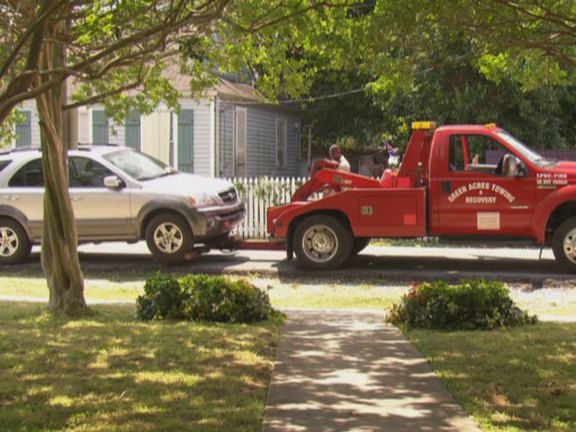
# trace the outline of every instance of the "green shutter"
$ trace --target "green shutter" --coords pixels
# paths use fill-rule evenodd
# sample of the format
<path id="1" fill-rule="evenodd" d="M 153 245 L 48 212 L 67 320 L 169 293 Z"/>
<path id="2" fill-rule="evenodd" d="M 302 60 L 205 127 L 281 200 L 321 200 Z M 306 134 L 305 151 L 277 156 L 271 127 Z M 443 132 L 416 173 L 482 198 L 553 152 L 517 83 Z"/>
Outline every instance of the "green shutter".
<path id="1" fill-rule="evenodd" d="M 109 136 L 108 119 L 103 110 L 95 110 L 92 112 L 93 132 L 93 144 L 109 144 Z"/>
<path id="2" fill-rule="evenodd" d="M 130 111 L 126 119 L 125 126 L 125 145 L 140 151 L 141 143 L 140 114 L 137 111 Z"/>
<path id="3" fill-rule="evenodd" d="M 20 113 L 24 116 L 24 120 L 16 125 L 16 130 L 15 128 L 16 136 L 16 141 L 15 143 L 16 147 L 23 147 L 32 145 L 31 120 L 31 111 L 24 111 Z"/>
<path id="4" fill-rule="evenodd" d="M 193 123 L 193 110 L 189 109 L 182 109 L 178 116 L 177 134 L 178 162 L 178 170 L 185 172 L 194 172 L 194 167 L 193 158 L 194 154 Z"/>

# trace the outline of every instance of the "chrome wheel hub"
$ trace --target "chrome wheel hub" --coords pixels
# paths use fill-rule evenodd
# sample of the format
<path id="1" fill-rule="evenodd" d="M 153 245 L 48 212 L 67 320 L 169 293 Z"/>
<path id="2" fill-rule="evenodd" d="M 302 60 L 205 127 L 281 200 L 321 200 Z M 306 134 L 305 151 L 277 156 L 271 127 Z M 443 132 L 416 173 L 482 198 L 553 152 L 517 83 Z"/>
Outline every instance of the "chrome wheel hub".
<path id="1" fill-rule="evenodd" d="M 0 256 L 9 257 L 15 254 L 18 248 L 19 243 L 18 238 L 15 232 L 11 229 L 7 227 L 2 227 L 0 230 Z"/>
<path id="2" fill-rule="evenodd" d="M 326 262 L 333 258 L 337 252 L 339 247 L 338 239 L 336 233 L 330 228 L 324 225 L 314 225 L 305 231 L 302 241 L 302 248 L 307 257 L 314 262 Z"/>
<path id="3" fill-rule="evenodd" d="M 563 244 L 563 248 L 564 254 L 568 260 L 576 264 L 576 228 L 568 232 L 564 238 Z"/>
<path id="4" fill-rule="evenodd" d="M 176 252 L 181 249 L 184 241 L 183 234 L 179 227 L 171 223 L 165 223 L 158 226 L 154 233 L 154 242 L 157 248 L 164 253 L 171 254 Z"/>

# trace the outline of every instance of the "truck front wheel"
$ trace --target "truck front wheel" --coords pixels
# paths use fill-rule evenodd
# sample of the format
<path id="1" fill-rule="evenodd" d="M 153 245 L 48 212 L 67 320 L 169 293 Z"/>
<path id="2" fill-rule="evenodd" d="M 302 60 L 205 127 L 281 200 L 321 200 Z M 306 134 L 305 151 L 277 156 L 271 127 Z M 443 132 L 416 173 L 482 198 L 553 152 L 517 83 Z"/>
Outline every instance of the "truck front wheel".
<path id="1" fill-rule="evenodd" d="M 572 272 L 576 272 L 576 218 L 574 217 L 566 220 L 555 230 L 552 241 L 552 247 L 555 258 L 558 264 L 562 266 L 563 268 Z"/>
<path id="2" fill-rule="evenodd" d="M 328 270 L 336 268 L 343 264 L 351 255 L 353 243 L 353 237 L 349 229 L 332 216 L 322 215 L 309 216 L 295 228 L 293 245 L 299 266 L 311 270 Z"/>

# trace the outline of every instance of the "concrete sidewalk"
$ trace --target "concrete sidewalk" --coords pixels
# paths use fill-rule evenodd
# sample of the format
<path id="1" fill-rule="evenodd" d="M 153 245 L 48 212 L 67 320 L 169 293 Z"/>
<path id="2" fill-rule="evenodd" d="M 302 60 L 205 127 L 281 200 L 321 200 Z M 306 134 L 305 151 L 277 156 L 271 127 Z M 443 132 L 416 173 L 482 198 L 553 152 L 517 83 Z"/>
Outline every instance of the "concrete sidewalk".
<path id="1" fill-rule="evenodd" d="M 382 322 L 384 314 L 368 311 L 304 310 L 287 310 L 288 316 L 279 345 L 276 363 L 268 396 L 262 432 L 312 431 L 317 432 L 354 431 L 370 432 L 383 431 L 390 432 L 443 431 L 476 432 L 480 430 L 448 393 L 422 357 L 397 329 Z"/>

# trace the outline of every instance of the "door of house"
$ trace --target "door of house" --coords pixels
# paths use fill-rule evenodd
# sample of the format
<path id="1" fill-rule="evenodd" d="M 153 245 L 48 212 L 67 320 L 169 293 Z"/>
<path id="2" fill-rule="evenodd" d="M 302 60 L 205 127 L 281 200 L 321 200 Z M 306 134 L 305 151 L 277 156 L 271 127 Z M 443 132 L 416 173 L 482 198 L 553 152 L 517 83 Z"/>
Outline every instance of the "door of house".
<path id="1" fill-rule="evenodd" d="M 177 134 L 178 169 L 183 172 L 187 172 L 191 173 L 194 172 L 194 112 L 190 109 L 182 109 L 178 115 Z"/>
<path id="2" fill-rule="evenodd" d="M 247 112 L 245 108 L 236 107 L 235 124 L 235 171 L 234 173 L 236 177 L 246 177 L 246 156 L 247 134 Z"/>

